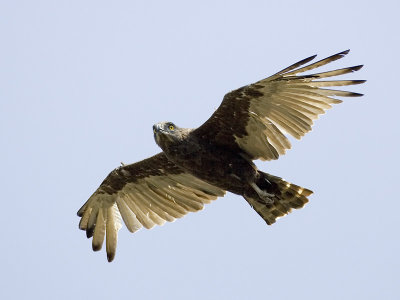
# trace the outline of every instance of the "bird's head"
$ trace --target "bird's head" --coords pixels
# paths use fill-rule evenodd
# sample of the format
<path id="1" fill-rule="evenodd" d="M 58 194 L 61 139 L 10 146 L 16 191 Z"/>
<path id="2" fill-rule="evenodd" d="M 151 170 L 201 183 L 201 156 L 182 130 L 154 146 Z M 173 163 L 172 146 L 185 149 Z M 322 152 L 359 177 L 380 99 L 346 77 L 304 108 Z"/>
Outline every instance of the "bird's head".
<path id="1" fill-rule="evenodd" d="M 172 144 L 182 141 L 184 137 L 183 133 L 185 133 L 183 129 L 175 125 L 174 123 L 164 121 L 166 122 L 160 122 L 153 125 L 153 131 L 155 140 L 158 145 L 164 150 L 164 149 Z"/>

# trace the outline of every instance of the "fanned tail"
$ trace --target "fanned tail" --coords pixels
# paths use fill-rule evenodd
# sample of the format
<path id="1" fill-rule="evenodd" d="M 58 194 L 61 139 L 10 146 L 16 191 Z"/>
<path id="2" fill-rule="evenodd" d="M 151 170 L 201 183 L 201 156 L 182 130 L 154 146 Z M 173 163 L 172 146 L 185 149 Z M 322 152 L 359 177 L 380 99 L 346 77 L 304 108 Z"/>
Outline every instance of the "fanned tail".
<path id="1" fill-rule="evenodd" d="M 270 201 L 256 197 L 244 196 L 247 201 L 253 208 L 265 221 L 269 225 L 275 223 L 277 219 L 286 215 L 292 211 L 292 209 L 300 209 L 308 202 L 308 198 L 313 192 L 310 190 L 288 182 L 282 178 L 261 172 L 262 177 L 257 185 L 265 192 L 270 195 Z"/>

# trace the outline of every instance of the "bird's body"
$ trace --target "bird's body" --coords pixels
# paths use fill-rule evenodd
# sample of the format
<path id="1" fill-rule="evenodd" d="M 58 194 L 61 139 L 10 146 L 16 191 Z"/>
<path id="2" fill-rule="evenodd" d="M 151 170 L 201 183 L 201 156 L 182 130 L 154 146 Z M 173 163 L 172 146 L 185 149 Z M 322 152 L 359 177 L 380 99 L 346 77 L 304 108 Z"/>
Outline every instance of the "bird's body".
<path id="1" fill-rule="evenodd" d="M 165 136 L 168 134 L 168 128 L 163 132 L 157 131 L 155 140 L 167 157 L 170 160 L 185 171 L 213 185 L 236 194 L 242 195 L 249 181 L 254 181 L 257 174 L 257 169 L 253 162 L 244 158 L 244 156 L 239 153 L 231 151 L 230 149 L 220 145 L 209 145 L 206 140 L 195 135 L 193 130 L 179 128 L 174 124 L 174 132 L 181 131 L 187 133 L 182 135 L 178 134 L 179 138 L 171 141 Z M 158 125 L 162 126 L 165 124 L 173 124 L 170 122 L 164 122 Z"/>
<path id="2" fill-rule="evenodd" d="M 276 218 L 290 212 L 291 208 L 300 208 L 308 201 L 306 197 L 313 192 L 289 183 L 278 177 L 260 171 L 246 153 L 227 146 L 227 143 L 209 143 L 209 139 L 192 129 L 180 128 L 171 122 L 161 122 L 153 126 L 155 140 L 169 160 L 184 171 L 222 190 L 243 196 L 269 225 L 275 222 Z M 272 210 L 271 204 L 280 207 Z"/>
<path id="3" fill-rule="evenodd" d="M 121 216 L 129 231 L 133 232 L 143 227 L 148 229 L 183 216 L 188 212 L 201 210 L 204 204 L 209 203 L 228 191 L 242 196 L 269 225 L 292 210 L 303 207 L 312 191 L 290 183 L 281 178 L 258 170 L 253 160 L 275 160 L 292 146 L 284 134 L 289 134 L 298 139 L 310 131 L 314 120 L 333 104 L 342 102 L 332 96 L 353 97 L 361 94 L 337 90 L 325 89 L 320 87 L 342 86 L 363 83 L 363 80 L 322 81 L 318 79 L 346 74 L 359 70 L 362 66 L 351 67 L 315 74 L 298 76 L 297 74 L 317 68 L 343 57 L 349 51 L 344 51 L 312 64 L 300 67 L 312 60 L 315 56 L 302 60 L 263 80 L 243 87 L 226 94 L 220 106 L 203 125 L 195 129 L 180 128 L 171 122 L 161 122 L 153 125 L 154 139 L 163 152 L 144 160 L 133 164 L 121 166 L 110 173 L 100 186 L 78 212 L 81 219 L 79 227 L 87 232 L 87 237 L 93 237 L 93 250 L 100 250 L 106 236 L 106 241 L 108 261 L 112 261 L 116 252 L 117 233 L 122 224 Z"/>

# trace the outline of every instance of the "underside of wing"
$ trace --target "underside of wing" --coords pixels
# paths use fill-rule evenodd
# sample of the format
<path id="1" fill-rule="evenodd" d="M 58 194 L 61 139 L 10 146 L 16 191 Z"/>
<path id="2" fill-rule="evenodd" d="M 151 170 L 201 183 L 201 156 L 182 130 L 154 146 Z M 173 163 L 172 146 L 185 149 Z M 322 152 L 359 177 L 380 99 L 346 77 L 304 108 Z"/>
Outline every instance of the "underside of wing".
<path id="1" fill-rule="evenodd" d="M 326 78 L 350 73 L 361 69 L 361 65 L 306 75 L 297 75 L 318 68 L 345 56 L 349 51 L 347 50 L 311 64 L 305 65 L 317 56 L 312 56 L 296 63 L 265 79 L 226 94 L 222 103 L 209 120 L 194 132 L 200 137 L 206 138 L 215 143 L 233 148 L 237 151 L 242 151 L 252 159 L 270 160 L 276 159 L 292 146 L 286 136 L 287 134 L 299 139 L 312 129 L 313 120 L 316 119 L 334 104 L 342 102 L 334 97 L 355 97 L 363 95 L 357 93 L 332 89 L 330 87 L 362 84 L 365 80 L 323 80 Z"/>
<path id="2" fill-rule="evenodd" d="M 224 195 L 224 191 L 197 178 L 183 171 L 161 153 L 150 158 L 134 164 L 123 166 L 112 171 L 95 192 L 77 213 L 81 218 L 79 228 L 86 231 L 88 238 L 93 237 L 92 246 L 94 251 L 100 250 L 106 236 L 106 248 L 108 261 L 112 261 L 115 255 L 117 242 L 117 234 L 122 225 L 123 220 L 129 231 L 134 232 L 143 227 L 149 229 L 156 225 L 163 225 L 166 221 L 170 222 L 182 217 L 189 212 L 194 212 L 202 209 L 204 205 L 219 197 Z"/>

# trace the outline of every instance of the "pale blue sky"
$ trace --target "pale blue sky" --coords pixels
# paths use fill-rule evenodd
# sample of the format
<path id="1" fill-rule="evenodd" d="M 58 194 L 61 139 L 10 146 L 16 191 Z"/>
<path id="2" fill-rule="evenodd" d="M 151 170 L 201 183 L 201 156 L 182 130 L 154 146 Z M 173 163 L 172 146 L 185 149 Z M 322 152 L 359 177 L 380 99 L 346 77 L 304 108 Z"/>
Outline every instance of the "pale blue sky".
<path id="1" fill-rule="evenodd" d="M 2 213 L 0 220 L 1 236 L 0 299 L 208 299 L 400 299 L 399 184 L 399 99 L 398 90 L 400 7 L 397 1 L 340 1 L 204 1 L 194 4 L 187 1 L 6 1 L 0 2 L 0 108 Z M 217 108 L 226 92 L 268 76 L 296 61 L 317 53 L 321 58 L 349 48 L 352 53 L 329 68 L 336 68 L 364 64 L 364 69 L 346 78 L 368 79 L 366 84 L 350 89 L 366 94 L 363 98 L 348 98 L 317 121 L 313 131 L 276 162 L 257 164 L 261 169 L 313 190 L 309 205 L 280 220 L 269 228 L 241 197 L 230 194 L 209 205 L 202 211 L 165 226 L 130 234 L 125 227 L 120 231 L 116 259 L 108 264 L 104 250 L 94 254 L 84 232 L 79 230 L 76 212 L 111 170 L 122 162 L 131 163 L 157 153 L 159 149 L 153 140 L 152 125 L 157 121 L 170 120 L 183 127 L 197 127 Z"/>

